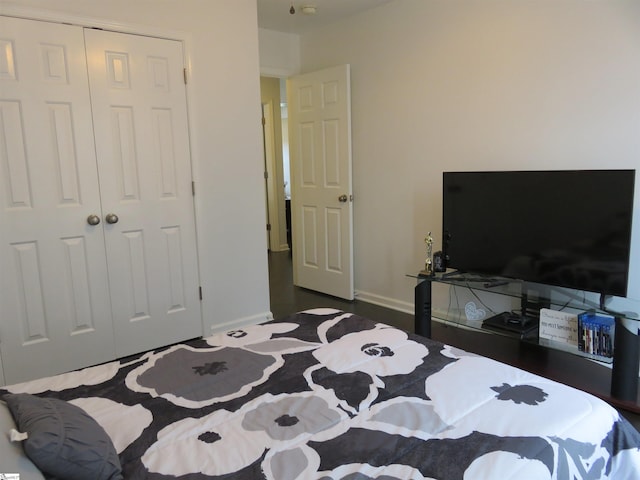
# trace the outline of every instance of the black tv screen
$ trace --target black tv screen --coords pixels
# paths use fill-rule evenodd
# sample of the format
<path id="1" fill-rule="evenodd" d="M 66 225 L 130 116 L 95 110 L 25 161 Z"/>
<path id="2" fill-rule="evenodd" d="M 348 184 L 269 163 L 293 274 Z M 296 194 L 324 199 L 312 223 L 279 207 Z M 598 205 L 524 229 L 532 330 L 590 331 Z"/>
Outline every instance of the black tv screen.
<path id="1" fill-rule="evenodd" d="M 571 171 L 525 171 L 443 172 L 443 247 L 447 267 L 468 273 L 511 278 L 537 283 L 624 297 L 627 293 L 633 209 L 635 170 L 575 170 Z"/>

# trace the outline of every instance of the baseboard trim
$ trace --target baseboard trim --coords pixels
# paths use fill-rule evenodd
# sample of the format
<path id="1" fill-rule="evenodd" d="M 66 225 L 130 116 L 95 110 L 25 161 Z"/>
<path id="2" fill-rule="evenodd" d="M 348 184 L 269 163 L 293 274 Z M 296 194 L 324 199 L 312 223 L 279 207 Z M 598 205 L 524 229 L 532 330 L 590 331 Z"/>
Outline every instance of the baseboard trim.
<path id="1" fill-rule="evenodd" d="M 213 325 L 210 328 L 210 334 L 218 333 L 240 328 L 251 325 L 260 324 L 274 319 L 271 311 L 265 312 L 255 315 L 236 319 L 219 324 Z"/>
<path id="2" fill-rule="evenodd" d="M 414 313 L 414 304 L 387 297 L 382 296 L 368 292 L 360 291 L 356 291 L 355 296 L 357 300 L 373 304 L 393 310 L 413 315 Z"/>

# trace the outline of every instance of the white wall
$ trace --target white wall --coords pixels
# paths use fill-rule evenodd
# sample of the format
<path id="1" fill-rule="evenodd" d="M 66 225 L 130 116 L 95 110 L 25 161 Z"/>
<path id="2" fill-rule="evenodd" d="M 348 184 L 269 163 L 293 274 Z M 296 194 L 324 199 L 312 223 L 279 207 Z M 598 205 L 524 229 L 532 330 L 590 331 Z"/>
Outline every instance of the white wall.
<path id="1" fill-rule="evenodd" d="M 259 29 L 260 61 L 260 70 L 262 75 L 283 78 L 296 74 L 300 72 L 300 43 L 299 36 L 295 34 Z"/>
<path id="2" fill-rule="evenodd" d="M 441 245 L 441 174 L 443 170 L 640 168 L 640 3 L 634 0 L 597 2 L 578 0 L 399 0 L 301 37 L 301 72 L 339 64 L 351 64 L 352 86 L 356 288 L 360 297 L 411 311 L 414 282 L 404 274 L 422 269 L 425 253 L 423 240 L 428 230 L 434 233 L 436 250 Z M 637 180 L 631 291 L 640 299 L 640 176 Z"/>
<path id="3" fill-rule="evenodd" d="M 186 37 L 192 77 L 187 87 L 190 113 L 194 178 L 196 182 L 196 216 L 198 232 L 201 283 L 203 290 L 204 334 L 234 324 L 262 321 L 269 317 L 267 249 L 264 230 L 265 222 L 263 164 L 261 140 L 257 13 L 255 0 L 55 0 L 18 0 L 9 2 L 1 0 L 0 13 L 9 13 L 18 10 L 38 17 L 67 16 L 113 24 L 116 29 L 124 28 L 131 31 L 176 32 Z"/>

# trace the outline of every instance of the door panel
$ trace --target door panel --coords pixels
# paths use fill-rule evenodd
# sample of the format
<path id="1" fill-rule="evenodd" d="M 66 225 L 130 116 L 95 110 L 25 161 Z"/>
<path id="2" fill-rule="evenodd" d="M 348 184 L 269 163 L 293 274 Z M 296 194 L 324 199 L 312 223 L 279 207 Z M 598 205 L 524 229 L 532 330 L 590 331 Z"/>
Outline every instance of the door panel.
<path id="1" fill-rule="evenodd" d="M 302 250 L 303 265 L 305 269 L 316 269 L 319 267 L 318 236 L 318 231 L 319 227 L 318 222 L 317 207 L 305 205 L 303 208 L 303 213 L 301 229 L 303 234 L 303 242 L 301 242 Z"/>
<path id="2" fill-rule="evenodd" d="M 294 77 L 288 80 L 291 157 L 294 283 L 300 286 L 350 300 L 354 298 L 353 269 L 352 185 L 349 66 L 345 65 Z"/>
<path id="3" fill-rule="evenodd" d="M 89 226 L 86 217 L 95 214 L 100 215 L 100 200 L 97 185 L 97 174 L 82 30 L 78 27 L 0 17 L 1 44 L 0 57 L 0 186 L 0 270 L 2 274 L 0 286 L 0 334 L 5 380 L 10 383 L 57 373 L 113 359 L 114 346 L 102 224 Z"/>
<path id="4" fill-rule="evenodd" d="M 150 348 L 202 335 L 193 202 L 182 50 L 180 42 L 87 29 L 85 33 L 88 57 L 103 212 L 117 215 L 118 222 L 105 225 L 106 243 L 118 357 Z"/>
<path id="5" fill-rule="evenodd" d="M 342 272 L 344 269 L 341 252 L 342 252 L 341 246 L 342 240 L 341 228 L 343 223 L 343 218 L 342 209 L 338 208 L 328 208 L 326 211 L 326 218 L 325 223 L 327 226 L 327 270 L 335 272 Z"/>

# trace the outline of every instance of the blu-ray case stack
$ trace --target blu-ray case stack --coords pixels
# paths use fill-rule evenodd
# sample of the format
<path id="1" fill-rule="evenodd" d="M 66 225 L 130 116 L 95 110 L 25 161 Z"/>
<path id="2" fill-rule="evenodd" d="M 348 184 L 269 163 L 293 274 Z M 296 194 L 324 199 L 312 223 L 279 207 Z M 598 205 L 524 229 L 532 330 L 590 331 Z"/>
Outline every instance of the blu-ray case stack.
<path id="1" fill-rule="evenodd" d="M 578 349 L 582 352 L 597 359 L 601 359 L 607 361 L 611 361 L 613 357 L 615 326 L 615 317 L 605 314 L 592 311 L 587 311 L 582 313 L 578 314 Z"/>

